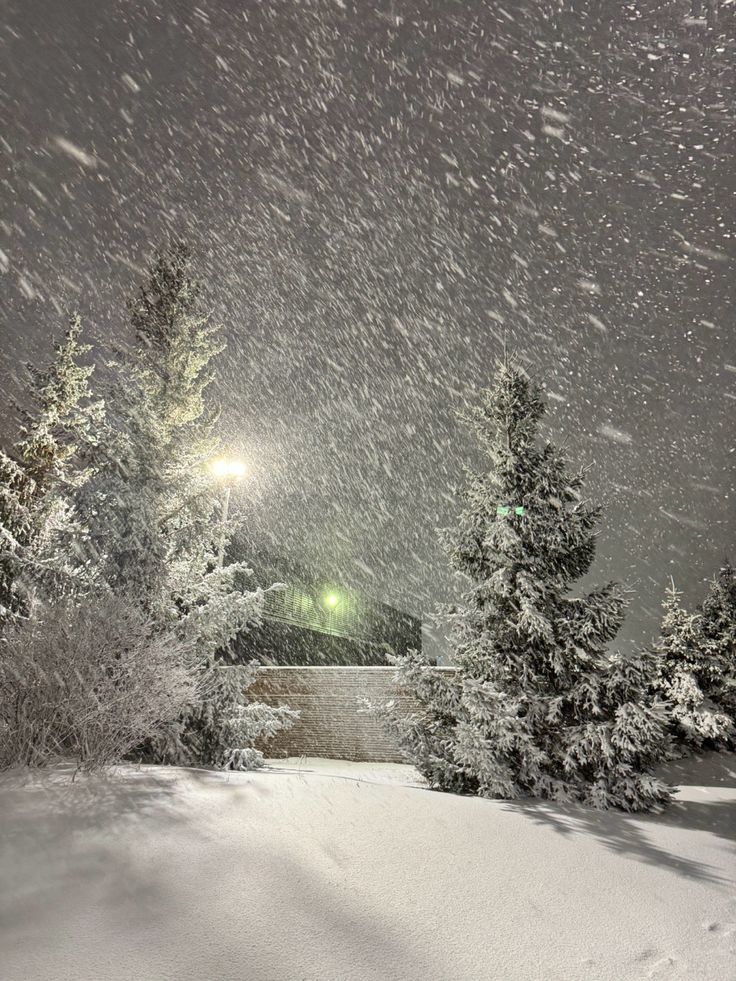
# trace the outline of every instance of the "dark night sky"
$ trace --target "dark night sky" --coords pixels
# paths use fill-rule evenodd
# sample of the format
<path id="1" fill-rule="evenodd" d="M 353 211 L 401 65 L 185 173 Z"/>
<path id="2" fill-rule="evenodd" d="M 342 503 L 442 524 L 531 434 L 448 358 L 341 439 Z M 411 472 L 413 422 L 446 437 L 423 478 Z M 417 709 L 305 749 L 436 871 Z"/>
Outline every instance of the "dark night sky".
<path id="1" fill-rule="evenodd" d="M 488 380 L 504 334 L 549 391 L 547 434 L 566 442 L 571 461 L 591 463 L 588 493 L 607 505 L 594 578 L 625 580 L 634 590 L 622 645 L 649 639 L 670 574 L 695 603 L 726 552 L 734 554 L 733 425 L 736 373 L 736 82 L 736 2 L 723 2 L 715 29 L 688 20 L 689 2 L 399 0 L 357 4 L 346 0 L 199 0 L 4 0 L 2 371 L 9 398 L 20 393 L 23 359 L 43 360 L 68 311 L 79 309 L 91 334 L 102 346 L 125 331 L 124 298 L 153 248 L 174 233 L 192 241 L 215 317 L 226 326 L 230 346 L 218 380 L 225 443 L 250 459 L 254 474 L 239 497 L 249 523 L 298 556 L 314 558 L 375 595 L 426 613 L 455 588 L 434 530 L 452 521 L 462 463 L 478 459 L 455 415 L 463 397 Z"/>

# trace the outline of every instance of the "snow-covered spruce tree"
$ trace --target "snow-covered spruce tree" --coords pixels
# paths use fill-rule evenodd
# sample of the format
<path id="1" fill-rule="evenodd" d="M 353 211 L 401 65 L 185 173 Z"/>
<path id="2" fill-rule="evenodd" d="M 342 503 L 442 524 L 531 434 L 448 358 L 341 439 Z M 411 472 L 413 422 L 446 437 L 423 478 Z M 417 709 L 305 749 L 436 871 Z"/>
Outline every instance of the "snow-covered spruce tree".
<path id="1" fill-rule="evenodd" d="M 165 762 L 240 765 L 254 758 L 247 752 L 260 735 L 289 724 L 294 715 L 285 709 L 262 706 L 259 714 L 249 710 L 245 689 L 254 674 L 246 668 L 230 668 L 227 685 L 216 683 L 221 674 L 216 655 L 241 631 L 260 621 L 264 590 L 246 588 L 250 570 L 240 562 L 221 567 L 217 559 L 220 530 L 221 497 L 207 466 L 218 453 L 217 412 L 208 404 L 207 390 L 212 380 L 214 359 L 225 349 L 219 330 L 201 311 L 200 287 L 190 276 L 191 255 L 186 245 L 176 244 L 156 256 L 145 279 L 129 305 L 136 343 L 117 362 L 108 396 L 108 433 L 98 457 L 95 477 L 86 485 L 84 509 L 109 587 L 136 600 L 162 631 L 172 631 L 186 653 L 187 666 L 199 670 L 202 701 L 196 701 L 178 723 L 146 747 L 152 757 Z M 210 754 L 208 750 L 217 740 L 207 726 L 238 740 Z"/>
<path id="2" fill-rule="evenodd" d="M 669 703 L 672 735 L 679 747 L 714 749 L 726 747 L 734 737 L 733 717 L 725 709 L 721 699 L 732 697 L 728 682 L 727 652 L 720 650 L 717 637 L 707 635 L 702 614 L 689 614 L 681 605 L 681 594 L 672 582 L 663 604 L 664 613 L 659 637 L 654 646 L 654 653 L 657 659 L 657 673 L 654 688 Z M 719 619 L 713 606 L 708 607 L 714 617 L 709 623 L 710 633 Z"/>
<path id="3" fill-rule="evenodd" d="M 297 721 L 298 713 L 285 706 L 276 708 L 247 698 L 247 690 L 255 679 L 258 668 L 256 663 L 240 666 L 232 666 L 216 660 L 202 675 L 198 697 L 174 725 L 164 729 L 154 745 L 156 758 L 162 762 L 184 765 L 194 762 L 229 769 L 254 769 L 263 765 L 264 755 L 254 744 L 271 738 Z"/>
<path id="4" fill-rule="evenodd" d="M 35 498 L 35 484 L 18 462 L 0 450 L 0 630 L 27 616 L 29 607 L 28 587 L 23 580 L 23 560 L 33 538 L 34 527 L 32 506 Z"/>
<path id="5" fill-rule="evenodd" d="M 397 659 L 400 686 L 418 699 L 422 710 L 405 716 L 398 703 L 384 708 L 382 714 L 419 770 L 439 789 L 463 791 L 496 798 L 537 797 L 578 801 L 597 807 L 645 810 L 669 800 L 669 789 L 652 774 L 652 767 L 664 757 L 667 745 L 664 707 L 644 698 L 654 665 L 648 653 L 632 659 L 606 653 L 623 620 L 624 598 L 613 582 L 578 597 L 568 595 L 573 585 L 592 565 L 600 509 L 580 500 L 583 472 L 570 473 L 562 452 L 551 443 L 538 445 L 538 426 L 545 410 L 540 388 L 518 367 L 504 358 L 492 385 L 469 415 L 487 457 L 487 469 L 469 477 L 458 529 L 445 540 L 453 566 L 467 585 L 462 605 L 450 614 L 456 673 L 438 672 L 417 654 Z"/>
<path id="6" fill-rule="evenodd" d="M 736 729 L 736 571 L 730 562 L 726 561 L 710 585 L 708 593 L 700 609 L 702 633 L 710 647 L 714 659 L 721 671 L 713 686 L 713 696 L 724 712 L 730 716 Z"/>
<path id="7" fill-rule="evenodd" d="M 97 438 L 103 414 L 103 403 L 92 398 L 89 382 L 94 368 L 79 361 L 92 348 L 80 342 L 81 324 L 78 315 L 70 320 L 62 343 L 55 345 L 55 356 L 50 366 L 42 372 L 29 365 L 32 382 L 27 407 L 21 407 L 22 420 L 21 437 L 14 448 L 12 457 L 0 451 L 0 626 L 26 617 L 34 597 L 54 598 L 89 587 L 91 568 L 83 553 L 84 532 L 76 519 L 70 499 L 89 474 L 81 463 L 81 450 Z"/>

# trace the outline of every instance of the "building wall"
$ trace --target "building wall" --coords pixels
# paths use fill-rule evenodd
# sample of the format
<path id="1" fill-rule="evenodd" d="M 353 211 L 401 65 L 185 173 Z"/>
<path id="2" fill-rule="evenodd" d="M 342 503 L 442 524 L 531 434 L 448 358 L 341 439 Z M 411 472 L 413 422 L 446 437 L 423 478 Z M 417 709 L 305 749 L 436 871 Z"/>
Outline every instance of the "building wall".
<path id="1" fill-rule="evenodd" d="M 238 636 L 223 656 L 226 661 L 240 663 L 257 660 L 266 665 L 309 665 L 319 666 L 342 665 L 388 665 L 386 653 L 403 654 L 412 649 L 422 651 L 422 620 L 407 613 L 346 590 L 332 593 L 340 598 L 334 609 L 330 609 L 322 602 L 324 595 L 317 590 L 299 583 L 284 590 L 267 593 L 263 621 L 259 626 L 252 626 Z"/>
<path id="2" fill-rule="evenodd" d="M 262 668 L 248 694 L 271 705 L 286 704 L 301 712 L 301 718 L 293 728 L 260 747 L 268 757 L 305 756 L 373 762 L 406 762 L 392 739 L 385 734 L 379 723 L 368 715 L 359 712 L 361 697 L 378 702 L 394 699 L 408 713 L 419 707 L 409 695 L 399 692 L 395 685 L 395 668 L 347 666 L 315 667 L 278 666 Z M 452 671 L 452 668 L 436 668 L 441 671 Z"/>
<path id="3" fill-rule="evenodd" d="M 228 659 L 240 663 L 257 660 L 266 665 L 326 666 L 333 665 L 376 665 L 387 666 L 386 647 L 357 639 L 323 633 L 286 623 L 264 619 L 262 625 L 252 627 L 237 637 L 231 648 Z"/>
<path id="4" fill-rule="evenodd" d="M 312 562 L 302 563 L 287 554 L 274 552 L 271 544 L 252 536 L 243 528 L 233 535 L 227 554 L 229 560 L 244 560 L 253 573 L 242 578 L 246 589 L 258 584 L 266 590 L 264 602 L 264 623 L 258 631 L 248 631 L 239 638 L 240 653 L 235 652 L 235 660 L 258 659 L 267 664 L 387 664 L 382 652 L 404 653 L 410 649 L 422 650 L 422 619 L 373 598 L 361 589 L 357 589 Z M 313 650 L 326 637 L 339 638 L 343 641 L 323 642 L 324 651 Z M 271 589 L 272 584 L 280 584 L 280 588 Z"/>

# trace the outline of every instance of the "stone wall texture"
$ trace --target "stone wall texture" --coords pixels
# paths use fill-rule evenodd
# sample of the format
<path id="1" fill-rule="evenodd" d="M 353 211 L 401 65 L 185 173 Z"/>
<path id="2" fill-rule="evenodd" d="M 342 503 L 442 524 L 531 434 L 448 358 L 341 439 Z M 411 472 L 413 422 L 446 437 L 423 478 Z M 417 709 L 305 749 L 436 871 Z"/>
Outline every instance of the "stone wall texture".
<path id="1" fill-rule="evenodd" d="M 418 707 L 410 696 L 397 690 L 394 667 L 329 666 L 280 666 L 262 668 L 247 694 L 271 705 L 285 704 L 300 711 L 301 717 L 294 727 L 261 746 L 268 758 L 303 756 L 374 762 L 406 762 L 396 745 L 375 719 L 359 711 L 362 697 L 377 702 L 394 700 L 409 713 Z M 439 671 L 452 671 L 454 668 L 435 668 Z"/>

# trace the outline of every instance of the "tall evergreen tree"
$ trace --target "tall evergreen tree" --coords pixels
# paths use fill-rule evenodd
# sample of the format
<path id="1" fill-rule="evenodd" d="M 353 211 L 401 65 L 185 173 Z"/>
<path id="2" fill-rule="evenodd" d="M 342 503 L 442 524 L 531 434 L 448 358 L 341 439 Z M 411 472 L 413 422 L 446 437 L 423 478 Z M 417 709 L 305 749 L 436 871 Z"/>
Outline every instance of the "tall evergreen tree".
<path id="1" fill-rule="evenodd" d="M 710 585 L 709 590 L 700 610 L 701 616 L 702 632 L 711 649 L 714 660 L 718 667 L 720 676 L 715 679 L 713 696 L 724 712 L 730 716 L 736 728 L 736 571 L 730 562 L 726 561 Z"/>
<path id="2" fill-rule="evenodd" d="M 581 499 L 583 472 L 570 473 L 563 453 L 551 443 L 538 445 L 538 426 L 545 410 L 541 391 L 521 369 L 504 358 L 493 385 L 469 416 L 485 452 L 486 466 L 480 474 L 469 474 L 458 530 L 446 537 L 451 563 L 466 585 L 462 604 L 451 615 L 456 673 L 435 671 L 417 654 L 398 660 L 400 684 L 417 697 L 423 710 L 402 718 L 399 706 L 384 708 L 384 717 L 419 768 L 437 787 L 499 798 L 538 797 L 581 801 L 594 806 L 644 810 L 668 800 L 669 789 L 651 773 L 653 765 L 665 756 L 666 742 L 663 707 L 646 704 L 644 694 L 652 667 L 650 655 L 629 659 L 606 653 L 621 624 L 625 606 L 621 588 L 611 583 L 578 596 L 569 595 L 574 583 L 590 570 L 595 550 L 595 528 L 602 512 Z"/>
<path id="3" fill-rule="evenodd" d="M 145 279 L 128 306 L 136 340 L 113 367 L 113 381 L 108 394 L 108 432 L 97 458 L 96 473 L 84 489 L 84 510 L 109 588 L 133 598 L 155 621 L 160 631 L 172 631 L 184 648 L 188 665 L 202 671 L 202 693 L 226 689 L 212 684 L 217 652 L 261 616 L 264 590 L 246 588 L 250 572 L 245 562 L 221 565 L 217 553 L 221 538 L 221 496 L 208 467 L 220 449 L 216 413 L 208 404 L 208 389 L 213 378 L 214 359 L 225 349 L 219 330 L 201 311 L 201 289 L 191 275 L 191 252 L 185 244 L 176 244 L 156 255 Z M 213 740 L 196 740 L 190 730 L 206 723 L 197 704 L 161 744 L 161 758 L 183 763 L 194 746 L 213 745 Z M 219 715 L 237 715 L 245 699 L 229 686 L 227 705 L 219 704 Z M 200 758 L 197 762 L 214 763 L 245 758 L 220 749 L 216 758 Z M 289 718 L 274 708 L 273 720 Z M 243 688 L 250 677 L 243 673 Z"/>
<path id="4" fill-rule="evenodd" d="M 117 360 L 111 363 L 107 388 L 108 411 L 106 433 L 95 454 L 95 474 L 81 497 L 107 584 L 137 598 L 141 604 L 163 613 L 172 587 L 172 566 L 191 545 L 207 546 L 217 505 L 214 490 L 206 472 L 206 461 L 218 450 L 213 420 L 204 415 L 203 394 L 210 379 L 209 362 L 222 349 L 214 329 L 197 310 L 198 288 L 186 273 L 190 258 L 186 246 L 178 245 L 157 255 L 145 280 L 129 305 L 136 343 L 117 349 Z"/>
<path id="5" fill-rule="evenodd" d="M 125 591 L 151 608 L 168 606 L 173 566 L 184 558 L 191 548 L 206 550 L 212 537 L 217 501 L 205 464 L 217 452 L 216 415 L 205 412 L 205 391 L 211 380 L 211 360 L 223 349 L 217 330 L 199 310 L 200 287 L 188 275 L 191 254 L 186 246 L 180 243 L 157 255 L 145 279 L 129 305 L 136 343 L 118 350 L 118 360 L 112 363 L 108 395 L 108 433 L 96 457 L 98 476 L 91 484 L 84 500 L 109 585 Z"/>
<path id="6" fill-rule="evenodd" d="M 689 614 L 682 605 L 680 593 L 672 582 L 663 604 L 664 613 L 659 637 L 654 646 L 658 667 L 655 688 L 670 705 L 672 735 L 676 743 L 691 748 L 725 748 L 735 737 L 733 716 L 729 710 L 733 699 L 733 683 L 729 678 L 730 671 L 727 645 L 722 644 L 724 637 L 720 630 L 726 623 L 720 616 L 729 609 L 721 604 L 728 594 L 720 591 L 720 584 L 717 579 L 706 602 L 708 613 L 707 621 L 702 613 Z"/>
<path id="7" fill-rule="evenodd" d="M 32 506 L 35 498 L 35 484 L 18 463 L 0 449 L 0 629 L 26 616 L 29 604 L 28 589 L 22 578 L 24 560 L 34 536 L 34 527 Z"/>
<path id="8" fill-rule="evenodd" d="M 80 315 L 74 315 L 70 320 L 62 343 L 55 345 L 55 358 L 47 370 L 41 372 L 29 365 L 32 381 L 32 395 L 33 409 L 21 411 L 23 419 L 17 450 L 26 471 L 35 483 L 38 495 L 42 495 L 51 484 L 62 482 L 72 486 L 84 478 L 84 473 L 69 467 L 69 462 L 77 457 L 83 446 L 97 439 L 103 408 L 102 401 L 93 399 L 90 382 L 95 366 L 80 363 L 80 359 L 91 351 L 91 344 L 80 343 L 81 323 Z"/>
<path id="9" fill-rule="evenodd" d="M 73 316 L 70 321 L 62 343 L 55 345 L 55 356 L 50 366 L 42 371 L 28 365 L 32 383 L 28 407 L 21 407 L 21 437 L 10 456 L 0 451 L 0 624 L 26 617 L 33 594 L 40 589 L 47 596 L 80 589 L 89 573 L 80 547 L 83 532 L 76 520 L 70 494 L 83 483 L 88 474 L 81 462 L 81 450 L 96 439 L 102 421 L 103 403 L 92 398 L 89 380 L 95 368 L 80 361 L 92 348 L 80 342 L 81 324 L 79 316 Z M 74 538 L 78 548 L 71 550 Z"/>

